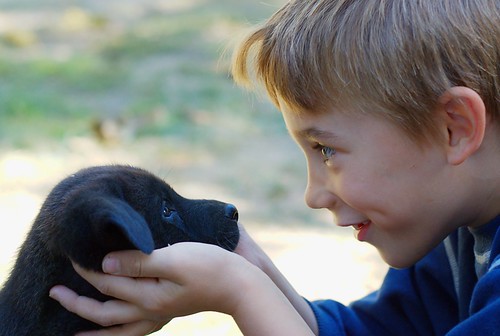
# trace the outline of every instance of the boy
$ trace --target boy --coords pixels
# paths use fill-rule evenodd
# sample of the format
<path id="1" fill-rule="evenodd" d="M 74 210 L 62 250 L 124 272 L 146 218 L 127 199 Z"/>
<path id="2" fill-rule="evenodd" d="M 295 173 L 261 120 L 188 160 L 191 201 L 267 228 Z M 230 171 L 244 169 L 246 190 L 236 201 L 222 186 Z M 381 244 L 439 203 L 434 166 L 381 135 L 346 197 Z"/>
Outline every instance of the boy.
<path id="1" fill-rule="evenodd" d="M 89 281 L 105 293 L 122 299 L 101 303 L 81 297 L 66 288 L 54 287 L 50 294 L 72 311 L 103 325 L 123 325 L 87 335 L 140 335 L 158 329 L 171 318 L 206 310 L 213 310 L 231 314 L 245 335 L 492 335 L 500 333 L 500 84 L 500 6 L 498 0 L 322 0 L 318 1 L 296 0 L 288 3 L 244 41 L 236 53 L 233 72 L 238 82 L 250 83 L 254 72 L 282 113 L 290 133 L 304 151 L 308 167 L 307 204 L 313 208 L 325 208 L 332 212 L 337 225 L 355 228 L 358 240 L 374 245 L 391 268 L 380 290 L 346 307 L 334 301 L 307 302 L 298 295 L 265 255 L 244 231 L 237 251 L 243 258 L 214 247 L 190 243 L 175 245 L 146 256 L 136 252 L 113 253 L 103 261 L 104 275 L 76 269 Z"/>

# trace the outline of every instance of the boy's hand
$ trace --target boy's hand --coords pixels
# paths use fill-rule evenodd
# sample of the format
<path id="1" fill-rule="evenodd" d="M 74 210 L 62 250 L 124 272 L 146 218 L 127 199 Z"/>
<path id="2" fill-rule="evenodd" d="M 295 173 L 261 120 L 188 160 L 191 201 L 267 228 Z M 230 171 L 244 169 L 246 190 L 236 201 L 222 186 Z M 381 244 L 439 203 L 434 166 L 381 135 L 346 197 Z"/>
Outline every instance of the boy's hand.
<path id="1" fill-rule="evenodd" d="M 114 317 L 118 320 L 126 321 L 130 320 L 132 322 L 124 322 L 124 324 L 95 331 L 81 332 L 75 336 L 135 336 L 146 335 L 159 330 L 169 321 L 163 321 L 141 320 L 134 321 L 134 317 L 127 312 L 132 312 L 136 309 L 131 304 L 118 300 L 113 300 L 105 302 L 100 302 L 96 300 L 79 295 L 73 291 L 63 286 L 56 286 L 50 292 L 50 296 L 58 301 L 67 309 L 86 319 L 92 320 L 94 322 L 103 326 L 111 326 L 118 323 L 113 322 Z"/>
<path id="2" fill-rule="evenodd" d="M 256 269 L 240 256 L 212 245 L 193 243 L 178 243 L 166 248 L 155 250 L 150 256 L 137 251 L 125 251 L 112 253 L 103 260 L 103 269 L 108 275 L 82 269 L 79 265 L 74 265 L 76 271 L 102 293 L 119 299 L 102 303 L 86 297 L 81 297 L 67 288 L 58 286 L 51 290 L 51 296 L 57 300 L 67 309 L 82 317 L 104 326 L 123 324 L 125 326 L 109 330 L 90 333 L 87 335 L 142 335 L 158 330 L 166 323 L 175 317 L 187 315 L 203 311 L 218 311 L 232 315 L 236 310 L 243 292 L 240 287 Z"/>
<path id="3" fill-rule="evenodd" d="M 156 250 L 149 256 L 137 251 L 123 251 L 110 253 L 103 262 L 103 270 L 109 274 L 98 273 L 82 269 L 75 264 L 76 271 L 100 291 L 117 299 L 104 302 L 81 296 L 65 287 L 59 286 L 52 288 L 50 295 L 67 309 L 84 318 L 103 326 L 111 326 L 103 330 L 79 333 L 78 336 L 111 336 L 115 335 L 130 336 L 143 335 L 156 331 L 173 318 L 203 311 L 217 311 L 232 315 L 243 334 L 249 336 L 271 334 L 276 336 L 313 335 L 303 318 L 310 323 L 306 313 L 302 318 L 299 314 L 304 314 L 304 308 L 311 310 L 303 299 L 295 292 L 261 249 L 243 230 L 241 239 L 235 254 L 216 246 L 197 243 L 178 243 L 166 248 Z M 311 326 L 315 330 L 315 320 Z"/>

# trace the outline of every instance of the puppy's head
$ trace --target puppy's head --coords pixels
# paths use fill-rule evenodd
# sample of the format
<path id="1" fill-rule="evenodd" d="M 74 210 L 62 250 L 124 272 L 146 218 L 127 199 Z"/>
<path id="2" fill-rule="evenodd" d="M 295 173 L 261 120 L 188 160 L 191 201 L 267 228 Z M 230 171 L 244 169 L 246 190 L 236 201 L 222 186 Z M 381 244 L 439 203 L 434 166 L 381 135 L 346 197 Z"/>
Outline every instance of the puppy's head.
<path id="1" fill-rule="evenodd" d="M 56 253 L 65 255 L 84 267 L 100 271 L 103 256 L 112 251 L 137 248 L 145 253 L 151 253 L 153 249 L 184 241 L 193 241 L 218 245 L 228 250 L 233 250 L 238 243 L 239 231 L 237 226 L 238 214 L 233 205 L 213 200 L 192 200 L 181 197 L 167 183 L 142 169 L 126 166 L 100 166 L 82 170 L 59 183 L 49 195 L 40 213 L 40 223 L 45 226 L 42 230 L 47 239 L 48 246 Z"/>

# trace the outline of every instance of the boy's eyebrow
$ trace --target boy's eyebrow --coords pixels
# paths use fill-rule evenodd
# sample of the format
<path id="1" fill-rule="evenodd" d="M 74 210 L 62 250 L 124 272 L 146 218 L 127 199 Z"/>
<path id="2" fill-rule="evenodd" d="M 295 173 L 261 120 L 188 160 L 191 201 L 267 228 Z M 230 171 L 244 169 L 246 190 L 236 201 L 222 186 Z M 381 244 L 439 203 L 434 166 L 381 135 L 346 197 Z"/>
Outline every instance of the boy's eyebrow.
<path id="1" fill-rule="evenodd" d="M 328 131 L 317 129 L 319 128 L 311 127 L 313 128 L 309 128 L 296 132 L 295 136 L 302 137 L 300 138 L 315 139 L 330 140 L 334 140 L 338 138 L 334 133 Z"/>

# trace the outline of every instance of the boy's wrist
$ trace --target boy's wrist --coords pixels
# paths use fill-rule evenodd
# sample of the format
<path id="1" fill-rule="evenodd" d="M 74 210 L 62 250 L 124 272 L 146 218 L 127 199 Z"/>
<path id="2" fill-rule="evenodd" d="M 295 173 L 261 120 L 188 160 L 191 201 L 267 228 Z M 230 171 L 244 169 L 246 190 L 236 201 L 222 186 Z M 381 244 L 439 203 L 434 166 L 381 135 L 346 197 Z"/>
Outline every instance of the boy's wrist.
<path id="1" fill-rule="evenodd" d="M 244 335 L 248 336 L 268 334 L 269 335 L 312 335 L 312 332 L 282 291 L 264 271 L 252 264 L 248 263 L 248 268 L 240 273 L 240 287 L 231 315 Z"/>
<path id="2" fill-rule="evenodd" d="M 234 263 L 227 274 L 233 274 L 234 276 L 229 284 L 230 288 L 229 298 L 226 300 L 229 304 L 227 313 L 234 316 L 247 304 L 249 304 L 263 293 L 265 292 L 265 288 L 269 286 L 274 285 L 267 275 L 257 266 L 242 257 L 239 262 Z"/>

